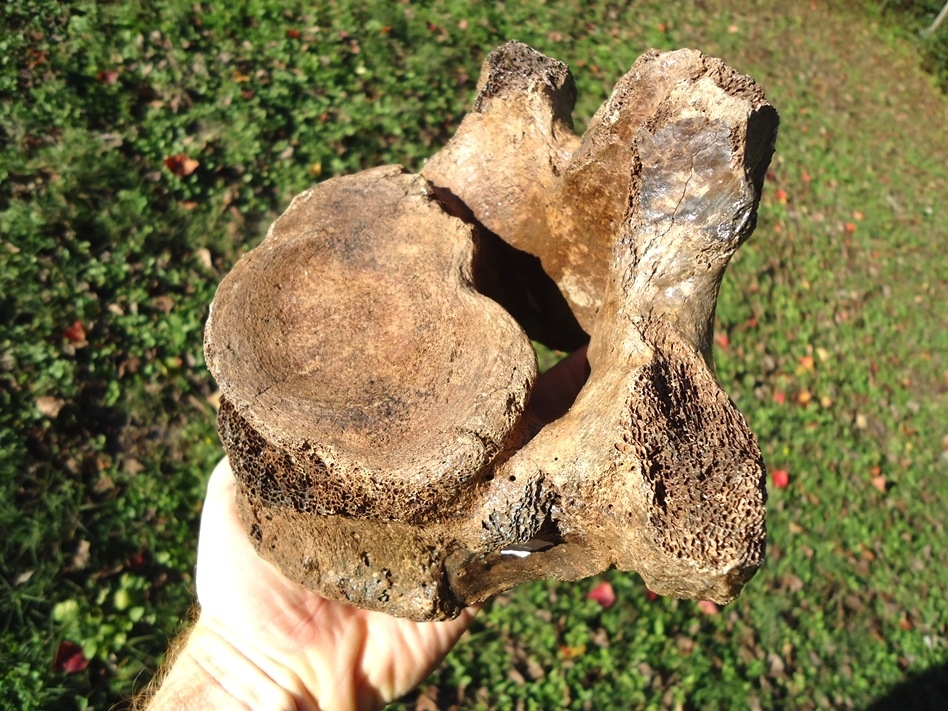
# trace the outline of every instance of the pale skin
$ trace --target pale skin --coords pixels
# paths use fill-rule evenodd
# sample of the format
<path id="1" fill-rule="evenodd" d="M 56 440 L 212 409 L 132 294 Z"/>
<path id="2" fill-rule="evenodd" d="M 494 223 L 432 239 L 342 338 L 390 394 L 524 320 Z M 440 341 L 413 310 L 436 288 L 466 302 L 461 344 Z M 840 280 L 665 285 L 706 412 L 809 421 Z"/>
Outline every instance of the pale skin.
<path id="1" fill-rule="evenodd" d="M 176 660 L 147 706 L 150 711 L 205 709 L 277 711 L 376 709 L 412 690 L 442 661 L 477 614 L 478 607 L 467 608 L 453 621 L 418 623 L 376 612 L 362 610 L 321 597 L 284 577 L 277 569 L 256 555 L 239 517 L 235 501 L 235 479 L 226 458 L 217 465 L 210 479 L 201 521 L 196 582 L 200 614 Z M 585 380 L 585 347 L 539 378 L 531 400 L 531 414 L 545 422 L 565 414 Z"/>

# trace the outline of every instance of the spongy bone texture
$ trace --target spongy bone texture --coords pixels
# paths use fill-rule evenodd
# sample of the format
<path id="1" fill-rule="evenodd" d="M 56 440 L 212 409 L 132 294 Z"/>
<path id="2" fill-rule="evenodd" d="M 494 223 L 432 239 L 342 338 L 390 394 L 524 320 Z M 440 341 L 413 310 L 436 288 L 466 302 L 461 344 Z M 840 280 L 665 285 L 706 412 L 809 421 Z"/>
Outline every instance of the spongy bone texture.
<path id="1" fill-rule="evenodd" d="M 763 180 L 776 136 L 778 117 L 753 80 L 696 51 L 647 52 L 623 79 L 580 139 L 569 120 L 576 91 L 567 67 L 513 41 L 487 57 L 475 106 L 447 146 L 416 176 L 395 165 L 327 181 L 298 196 L 258 248 L 247 254 L 223 280 L 212 306 L 205 337 L 206 360 L 222 391 L 218 428 L 238 480 L 238 507 L 258 552 L 292 579 L 330 598 L 418 620 L 443 619 L 516 584 L 549 577 L 572 581 L 613 567 L 640 572 L 654 592 L 729 602 L 755 573 L 765 555 L 764 466 L 756 440 L 710 370 L 711 332 L 719 284 L 730 257 L 753 230 Z M 588 332 L 590 376 L 567 414 L 546 425 L 534 419 L 527 407 L 537 371 L 530 339 L 565 331 L 575 341 L 579 323 Z"/>

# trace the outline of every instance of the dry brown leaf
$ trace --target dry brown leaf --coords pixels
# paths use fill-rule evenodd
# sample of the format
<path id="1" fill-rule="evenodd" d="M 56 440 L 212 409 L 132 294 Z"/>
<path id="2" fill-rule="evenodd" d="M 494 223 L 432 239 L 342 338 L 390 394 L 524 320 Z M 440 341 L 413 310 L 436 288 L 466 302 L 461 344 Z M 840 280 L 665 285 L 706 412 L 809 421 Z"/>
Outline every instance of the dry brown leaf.
<path id="1" fill-rule="evenodd" d="M 85 569 L 88 565 L 90 558 L 90 542 L 84 539 L 80 541 L 68 567 L 68 571 L 79 571 Z"/>
<path id="2" fill-rule="evenodd" d="M 65 403 L 63 399 L 52 396 L 41 396 L 36 399 L 35 403 L 41 414 L 53 420 L 57 417 Z"/>

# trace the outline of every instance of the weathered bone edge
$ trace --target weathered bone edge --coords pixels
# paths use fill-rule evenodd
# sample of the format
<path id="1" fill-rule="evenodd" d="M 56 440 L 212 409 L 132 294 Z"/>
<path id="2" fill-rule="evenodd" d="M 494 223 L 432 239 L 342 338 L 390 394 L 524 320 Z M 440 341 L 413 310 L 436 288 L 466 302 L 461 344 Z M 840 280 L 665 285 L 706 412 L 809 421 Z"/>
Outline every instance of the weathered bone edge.
<path id="1" fill-rule="evenodd" d="M 571 128 L 575 88 L 566 66 L 512 41 L 492 52 L 483 67 L 478 98 L 454 137 L 416 176 L 392 165 L 326 181 L 298 196 L 259 246 L 242 258 L 218 288 L 205 332 L 205 357 L 222 393 L 218 427 L 238 481 L 238 508 L 258 552 L 292 579 L 330 598 L 416 620 L 445 619 L 512 586 L 541 578 L 579 579 L 612 568 L 638 571 L 656 593 L 729 602 L 760 567 L 765 552 L 765 468 L 756 439 L 713 375 L 709 362 L 714 311 L 721 279 L 730 257 L 754 229 L 764 176 L 773 151 L 779 117 L 753 80 L 696 51 L 646 52 L 619 83 L 580 139 Z M 588 337 L 591 375 L 567 415 L 543 427 L 526 410 L 537 372 L 530 338 L 577 347 Z"/>

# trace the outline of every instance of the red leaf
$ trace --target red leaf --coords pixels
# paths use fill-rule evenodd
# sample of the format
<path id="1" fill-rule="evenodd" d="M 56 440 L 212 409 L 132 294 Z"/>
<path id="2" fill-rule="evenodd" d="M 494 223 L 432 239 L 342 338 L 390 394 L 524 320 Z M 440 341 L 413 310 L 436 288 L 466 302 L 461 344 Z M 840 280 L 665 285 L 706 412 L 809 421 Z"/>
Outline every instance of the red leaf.
<path id="1" fill-rule="evenodd" d="M 648 601 L 653 601 L 657 600 L 660 596 L 656 593 L 650 589 L 646 588 L 645 594 Z"/>
<path id="2" fill-rule="evenodd" d="M 69 641 L 64 641 L 60 643 L 53 666 L 54 670 L 71 674 L 78 673 L 86 669 L 89 664 L 89 660 L 84 656 L 80 647 L 74 643 Z"/>
<path id="3" fill-rule="evenodd" d="M 788 487 L 789 483 L 789 473 L 784 469 L 776 469 L 771 472 L 771 478 L 774 486 L 779 489 L 784 489 Z"/>
<path id="4" fill-rule="evenodd" d="M 142 569 L 145 564 L 145 559 L 143 553 L 139 552 L 132 555 L 125 561 L 125 567 L 132 572 L 136 572 Z"/>
<path id="5" fill-rule="evenodd" d="M 113 70 L 102 70 L 97 73 L 96 78 L 99 82 L 107 84 L 115 84 L 118 79 L 118 72 Z"/>
<path id="6" fill-rule="evenodd" d="M 587 594 L 587 598 L 598 603 L 604 608 L 610 608 L 616 601 L 616 595 L 612 586 L 607 580 L 600 583 Z"/>
<path id="7" fill-rule="evenodd" d="M 719 614 L 720 610 L 719 606 L 711 600 L 702 600 L 697 603 L 698 609 L 705 614 L 710 615 L 715 615 Z"/>
<path id="8" fill-rule="evenodd" d="M 714 334 L 714 341 L 723 349 L 727 349 L 729 345 L 729 338 L 728 334 L 724 332 Z"/>
<path id="9" fill-rule="evenodd" d="M 783 405 L 786 401 L 786 395 L 782 392 L 778 391 L 773 393 L 773 401 L 779 405 Z"/>
<path id="10" fill-rule="evenodd" d="M 191 175 L 200 165 L 199 161 L 189 157 L 186 153 L 176 154 L 165 159 L 165 165 L 173 174 L 179 177 L 186 177 Z"/>
<path id="11" fill-rule="evenodd" d="M 286 31 L 286 37 L 290 39 L 299 39 L 301 35 L 300 31 L 296 29 L 290 29 Z"/>
<path id="12" fill-rule="evenodd" d="M 575 646 L 560 646 L 559 650 L 564 659 L 572 659 L 580 657 L 586 653 L 587 649 L 586 644 Z"/>
<path id="13" fill-rule="evenodd" d="M 86 340 L 86 332 L 81 321 L 77 319 L 68 327 L 63 332 L 63 337 L 70 341 L 72 344 L 84 343 Z"/>
<path id="14" fill-rule="evenodd" d="M 788 194 L 785 190 L 778 188 L 775 192 L 775 196 L 778 202 L 785 205 L 788 201 Z"/>

